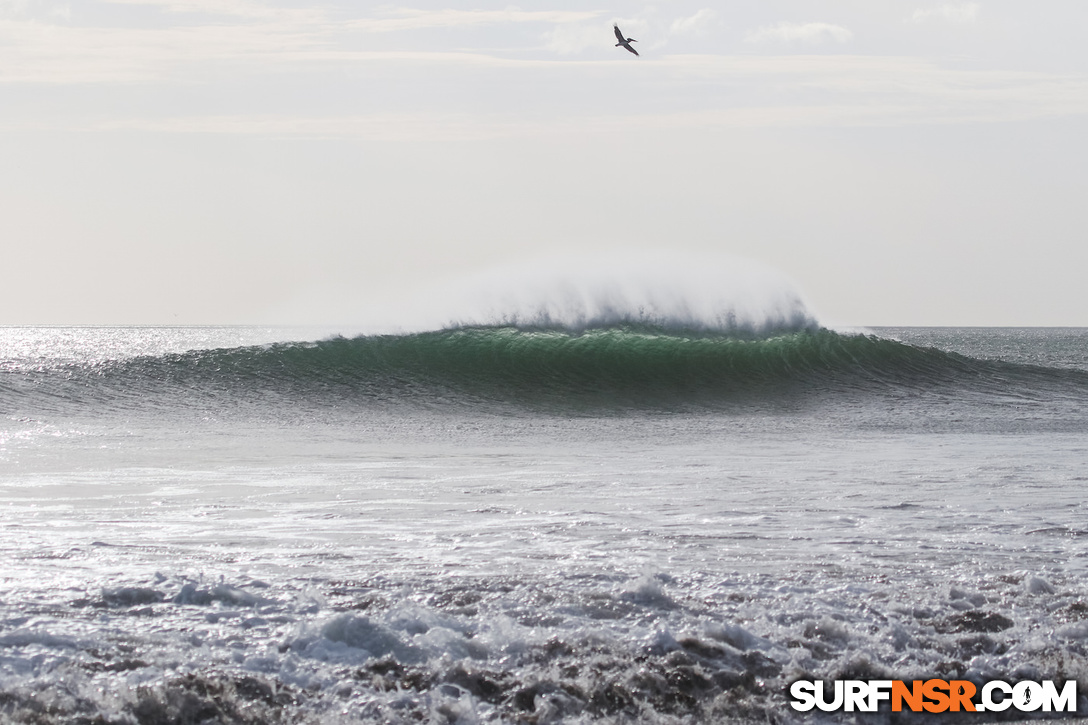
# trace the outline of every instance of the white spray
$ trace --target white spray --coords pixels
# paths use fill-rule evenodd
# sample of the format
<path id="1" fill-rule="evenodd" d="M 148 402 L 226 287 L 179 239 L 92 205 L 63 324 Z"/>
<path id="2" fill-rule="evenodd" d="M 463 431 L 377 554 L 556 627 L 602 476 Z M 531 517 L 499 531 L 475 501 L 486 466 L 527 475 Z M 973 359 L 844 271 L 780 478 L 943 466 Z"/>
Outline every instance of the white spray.
<path id="1" fill-rule="evenodd" d="M 765 265 L 742 258 L 723 256 L 690 256 L 660 253 L 654 255 L 560 258 L 494 268 L 433 290 L 421 301 L 400 308 L 407 315 L 395 325 L 378 325 L 386 331 L 412 332 L 453 327 L 502 325 L 568 329 L 573 331 L 627 324 L 652 326 L 666 329 L 758 333 L 809 328 L 819 325 L 798 291 L 785 275 Z"/>

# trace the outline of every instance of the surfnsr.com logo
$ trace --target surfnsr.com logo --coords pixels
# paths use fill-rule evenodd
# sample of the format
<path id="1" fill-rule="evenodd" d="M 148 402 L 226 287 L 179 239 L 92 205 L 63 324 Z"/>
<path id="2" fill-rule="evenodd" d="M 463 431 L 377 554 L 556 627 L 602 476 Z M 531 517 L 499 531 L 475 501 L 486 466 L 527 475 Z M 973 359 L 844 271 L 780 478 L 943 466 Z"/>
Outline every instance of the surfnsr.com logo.
<path id="1" fill-rule="evenodd" d="M 971 681 L 930 679 L 907 682 L 896 680 L 836 680 L 826 693 L 824 681 L 798 680 L 790 686 L 791 705 L 796 711 L 807 712 L 815 708 L 823 711 L 876 712 L 883 702 L 889 702 L 891 712 L 910 711 L 936 713 L 947 712 L 1000 712 L 1011 708 L 1024 712 L 1075 712 L 1077 701 L 1077 681 L 1066 681 L 1060 690 L 1053 681 L 1023 681 L 1013 684 L 1002 681 L 991 681 L 978 688 Z"/>

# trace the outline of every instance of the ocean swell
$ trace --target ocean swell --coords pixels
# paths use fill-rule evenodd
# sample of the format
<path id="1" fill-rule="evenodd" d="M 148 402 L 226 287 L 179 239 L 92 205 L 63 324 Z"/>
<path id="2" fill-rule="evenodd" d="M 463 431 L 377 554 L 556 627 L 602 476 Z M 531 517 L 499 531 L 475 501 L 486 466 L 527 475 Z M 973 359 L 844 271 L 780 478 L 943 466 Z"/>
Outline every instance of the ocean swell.
<path id="1" fill-rule="evenodd" d="M 909 395 L 934 391 L 1023 398 L 1058 392 L 1083 397 L 1088 388 L 1088 373 L 979 360 L 863 334 L 844 334 L 824 329 L 799 329 L 768 336 L 621 325 L 574 331 L 565 328 L 466 327 L 405 335 L 378 335 L 141 357 L 86 366 L 70 364 L 47 370 L 10 372 L 2 376 L 3 398 L 48 405 L 89 404 L 128 408 L 147 403 L 190 405 L 239 403 L 259 398 L 265 405 L 276 401 L 376 405 L 403 403 L 433 406 L 523 405 L 562 408 L 658 408 L 755 404 L 808 397 L 871 394 Z"/>

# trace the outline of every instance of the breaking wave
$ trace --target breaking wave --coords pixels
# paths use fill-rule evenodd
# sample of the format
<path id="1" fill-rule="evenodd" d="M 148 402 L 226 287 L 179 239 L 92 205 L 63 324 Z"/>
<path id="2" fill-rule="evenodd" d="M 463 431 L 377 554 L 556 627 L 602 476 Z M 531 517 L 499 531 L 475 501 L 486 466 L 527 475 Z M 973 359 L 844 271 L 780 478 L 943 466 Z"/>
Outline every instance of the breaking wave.
<path id="1" fill-rule="evenodd" d="M 467 327 L 403 335 L 378 335 L 140 357 L 86 366 L 68 364 L 53 369 L 11 370 L 0 379 L 0 396 L 12 400 L 30 397 L 50 405 L 86 404 L 127 407 L 151 400 L 188 405 L 259 398 L 320 403 L 332 397 L 340 404 L 505 405 L 618 408 L 717 406 L 743 401 L 749 404 L 801 397 L 870 394 L 906 395 L 935 390 L 1002 396 L 1070 393 L 1081 398 L 1088 390 L 1088 373 L 974 359 L 864 334 L 846 334 L 803 326 L 762 336 L 749 331 L 719 332 L 628 324 L 575 331 L 564 327 Z"/>
<path id="2" fill-rule="evenodd" d="M 0 359 L 0 401 L 15 409 L 38 412 L 88 405 L 96 410 L 177 407 L 237 407 L 242 404 L 336 406 L 405 404 L 428 407 L 526 406 L 558 410 L 711 408 L 772 405 L 820 396 L 907 395 L 936 390 L 1007 397 L 1072 393 L 1081 399 L 1088 390 L 1088 373 L 981 360 L 865 334 L 840 333 L 822 326 L 790 281 L 772 269 L 741 259 L 616 255 L 603 260 L 559 260 L 526 267 L 494 270 L 451 287 L 409 297 L 413 302 L 389 300 L 385 323 L 374 317 L 366 334 L 307 342 L 290 342 L 177 352 L 177 348 L 107 359 L 84 351 L 82 360 L 60 349 L 54 358 Z"/>

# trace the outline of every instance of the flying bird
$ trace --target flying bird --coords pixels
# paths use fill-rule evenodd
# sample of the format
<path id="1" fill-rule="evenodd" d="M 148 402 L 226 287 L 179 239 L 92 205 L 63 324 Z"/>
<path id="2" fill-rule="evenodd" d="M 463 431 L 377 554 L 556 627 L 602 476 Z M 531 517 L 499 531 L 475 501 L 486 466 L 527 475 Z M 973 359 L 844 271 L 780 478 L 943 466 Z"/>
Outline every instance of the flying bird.
<path id="1" fill-rule="evenodd" d="M 618 24 L 614 24 L 614 31 L 616 36 L 619 41 L 616 45 L 617 48 L 621 46 L 638 57 L 639 53 L 629 44 L 638 41 L 631 38 L 625 38 L 621 30 L 619 29 Z"/>

